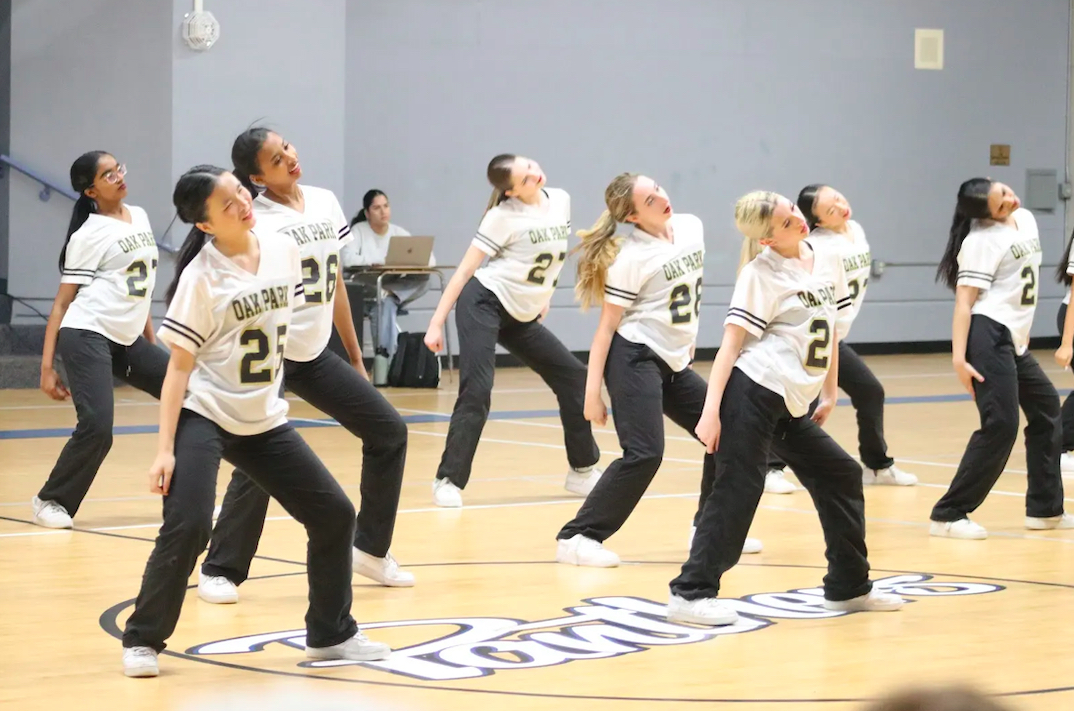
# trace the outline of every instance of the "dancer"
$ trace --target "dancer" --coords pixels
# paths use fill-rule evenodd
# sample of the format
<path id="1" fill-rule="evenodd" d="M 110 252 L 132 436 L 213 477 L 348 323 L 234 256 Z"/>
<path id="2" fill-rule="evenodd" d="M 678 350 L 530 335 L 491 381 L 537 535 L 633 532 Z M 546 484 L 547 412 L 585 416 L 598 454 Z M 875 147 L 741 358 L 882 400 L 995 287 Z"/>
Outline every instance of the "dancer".
<path id="1" fill-rule="evenodd" d="M 400 415 L 367 379 L 339 266 L 339 249 L 351 239 L 350 227 L 332 191 L 299 184 L 302 173 L 296 148 L 276 133 L 263 128 L 252 128 L 237 136 L 231 152 L 238 178 L 260 193 L 253 201 L 253 210 L 262 229 L 286 234 L 299 246 L 307 304 L 293 315 L 285 352 L 284 379 L 289 390 L 334 419 L 362 441 L 361 501 L 354 538 L 353 566 L 355 572 L 386 586 L 405 587 L 414 585 L 414 575 L 401 569 L 389 551 L 396 519 L 407 446 L 407 428 Z M 237 469 L 228 487 L 209 550 L 199 576 L 199 597 L 206 602 L 222 604 L 238 602 L 238 586 L 246 579 L 261 536 L 270 494 Z M 350 365 L 327 347 L 334 323 L 350 355 Z"/>
<path id="2" fill-rule="evenodd" d="M 717 599 L 722 575 L 736 564 L 763 490 L 767 455 L 770 450 L 790 464 L 814 501 L 825 537 L 828 571 L 824 581 L 825 609 L 852 611 L 895 610 L 903 606 L 902 598 L 873 588 L 868 576 L 862 468 L 820 428 L 836 404 L 839 343 L 848 326 L 852 302 L 839 252 L 811 245 L 807 221 L 796 205 L 776 193 L 757 191 L 742 197 L 735 206 L 735 223 L 744 236 L 740 269 L 725 322 L 724 337 L 711 371 L 706 402 L 695 432 L 710 452 L 716 452 L 715 474 L 703 489 L 709 491 L 701 509 L 688 561 L 670 585 L 669 620 L 716 626 L 736 623 L 738 613 Z M 811 417 L 807 414 L 818 394 L 821 398 Z"/>
<path id="3" fill-rule="evenodd" d="M 955 292 L 952 344 L 953 365 L 959 380 L 974 399 L 982 426 L 972 435 L 951 485 L 932 510 L 930 532 L 934 536 L 979 540 L 987 538 L 987 529 L 968 518 L 984 501 L 1004 469 L 1018 434 L 1019 405 L 1026 414 L 1027 493 L 1025 527 L 1032 530 L 1074 528 L 1074 517 L 1064 513 L 1063 486 L 1060 469 L 1061 440 L 1060 403 L 1056 389 L 1027 348 L 1037 300 L 1038 275 L 1042 252 L 1035 219 L 1006 184 L 976 177 L 961 184 L 947 246 L 936 277 Z"/>
<path id="4" fill-rule="evenodd" d="M 75 160 L 70 169 L 71 185 L 78 194 L 59 261 L 61 281 L 47 324 L 41 368 L 41 390 L 56 401 L 72 397 L 79 422 L 41 490 L 32 499 L 33 523 L 48 528 L 69 528 L 112 445 L 114 408 L 113 376 L 159 399 L 169 355 L 155 344 L 150 310 L 158 262 L 158 250 L 147 214 L 142 208 L 124 203 L 129 190 L 125 181 L 127 170 L 110 153 L 91 150 Z M 62 358 L 67 378 L 66 388 L 54 366 L 55 354 Z"/>
<path id="5" fill-rule="evenodd" d="M 486 172 L 494 191 L 475 237 L 445 289 L 427 331 L 424 342 L 434 353 L 442 350 L 444 323 L 458 300 L 455 321 L 459 337 L 459 392 L 448 430 L 444 453 L 433 486 L 434 503 L 443 507 L 462 507 L 462 492 L 469 480 L 474 456 L 488 416 L 495 369 L 495 347 L 497 342 L 536 372 L 554 392 L 558 400 L 569 466 L 564 488 L 581 496 L 588 495 L 602 473 L 596 466 L 600 454 L 583 411 L 586 368 L 541 322 L 549 307 L 550 300 L 567 254 L 570 225 L 570 196 L 563 190 L 544 187 L 546 178 L 538 163 L 528 158 L 505 154 L 493 157 Z M 487 256 L 489 264 L 480 267 Z"/>
<path id="6" fill-rule="evenodd" d="M 252 231 L 256 224 L 251 196 L 234 175 L 214 166 L 198 166 L 181 176 L 172 197 L 181 220 L 194 225 L 179 254 L 175 278 L 167 293 L 169 308 L 158 335 L 172 350 L 161 398 L 159 449 L 149 475 L 151 492 L 163 494 L 163 521 L 143 576 L 141 589 L 123 635 L 125 675 L 137 678 L 158 675 L 157 656 L 175 629 L 185 596 L 187 581 L 209 538 L 220 458 L 231 461 L 274 497 L 307 529 L 307 574 L 310 588 L 306 643 L 307 658 L 367 661 L 387 658 L 389 647 L 366 639 L 351 616 L 351 550 L 356 512 L 343 490 L 286 419 L 288 405 L 280 395 L 284 353 L 293 310 L 304 303 L 303 271 L 295 239 L 266 230 Z"/>
<path id="7" fill-rule="evenodd" d="M 598 568 L 619 566 L 619 555 L 603 547 L 602 543 L 620 529 L 639 502 L 662 463 L 664 448 L 664 414 L 692 435 L 705 403 L 706 382 L 689 367 L 697 340 L 705 249 L 702 222 L 694 215 L 674 213 L 667 192 L 650 177 L 625 172 L 614 179 L 605 190 L 606 209 L 591 229 L 579 232 L 582 242 L 575 290 L 584 309 L 601 303 L 601 317 L 590 351 L 585 401 L 585 418 L 604 426 L 608 412 L 600 393 L 606 379 L 623 456 L 609 466 L 577 514 L 558 534 L 557 562 Z M 746 540 L 744 553 L 761 552 L 761 541 Z M 627 236 L 616 234 L 620 223 L 632 226 Z M 704 464 L 711 467 L 711 454 Z"/>

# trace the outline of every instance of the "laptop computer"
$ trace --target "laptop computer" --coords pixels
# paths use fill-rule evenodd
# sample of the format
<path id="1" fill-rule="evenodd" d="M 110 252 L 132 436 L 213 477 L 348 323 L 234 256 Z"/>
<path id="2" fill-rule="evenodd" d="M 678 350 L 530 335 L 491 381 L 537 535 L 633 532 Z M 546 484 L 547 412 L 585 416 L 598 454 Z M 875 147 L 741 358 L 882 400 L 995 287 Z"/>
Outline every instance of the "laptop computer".
<path id="1" fill-rule="evenodd" d="M 392 267 L 428 267 L 432 253 L 434 236 L 394 236 L 390 239 L 388 249 L 383 266 Z"/>

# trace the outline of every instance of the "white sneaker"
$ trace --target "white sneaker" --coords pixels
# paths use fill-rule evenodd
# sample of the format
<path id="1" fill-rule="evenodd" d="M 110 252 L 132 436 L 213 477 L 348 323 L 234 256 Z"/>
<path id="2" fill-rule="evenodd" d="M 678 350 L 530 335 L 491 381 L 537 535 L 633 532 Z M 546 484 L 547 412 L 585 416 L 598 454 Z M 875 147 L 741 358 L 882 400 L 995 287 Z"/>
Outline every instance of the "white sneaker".
<path id="1" fill-rule="evenodd" d="M 377 661 L 387 659 L 391 653 L 391 648 L 386 644 L 370 640 L 359 630 L 353 637 L 339 644 L 327 647 L 317 648 L 306 646 L 306 655 L 308 659 L 319 660 L 331 660 L 342 659 L 354 661 Z"/>
<path id="2" fill-rule="evenodd" d="M 389 551 L 382 559 L 365 553 L 355 547 L 353 551 L 353 572 L 388 587 L 412 587 L 415 583 L 415 577 L 412 573 L 402 570 Z"/>
<path id="3" fill-rule="evenodd" d="M 54 501 L 43 501 L 36 496 L 31 500 L 33 512 L 33 523 L 43 527 L 57 529 L 73 529 L 73 522 L 71 517 L 63 506 Z"/>
<path id="4" fill-rule="evenodd" d="M 841 601 L 834 601 L 825 599 L 823 604 L 825 609 L 835 611 L 859 612 L 878 611 L 895 611 L 901 609 L 905 603 L 904 599 L 897 595 L 880 591 L 874 588 L 868 593 L 852 599 Z"/>
<path id="5" fill-rule="evenodd" d="M 1074 474 L 1074 452 L 1065 452 L 1061 454 L 1061 472 L 1065 474 Z"/>
<path id="6" fill-rule="evenodd" d="M 123 654 L 122 658 L 125 676 L 135 678 L 155 677 L 159 675 L 158 653 L 150 647 L 142 646 L 123 648 Z"/>
<path id="7" fill-rule="evenodd" d="M 432 487 L 434 503 L 438 506 L 448 508 L 458 508 L 462 507 L 462 503 L 461 490 L 448 479 L 444 478 L 435 478 Z"/>
<path id="8" fill-rule="evenodd" d="M 893 464 L 893 465 L 887 468 L 875 470 L 863 466 L 863 485 L 869 485 L 900 486 L 915 486 L 918 482 L 918 478 L 914 475 L 903 471 Z"/>
<path id="9" fill-rule="evenodd" d="M 667 609 L 667 620 L 674 622 L 683 622 L 711 626 L 721 626 L 735 624 L 739 617 L 737 613 L 717 598 L 703 598 L 695 600 L 687 600 L 671 593 Z"/>
<path id="10" fill-rule="evenodd" d="M 619 556 L 613 552 L 604 548 L 600 542 L 578 534 L 569 539 L 557 541 L 556 561 L 560 563 L 589 567 L 610 568 L 619 566 L 620 562 Z"/>
<path id="11" fill-rule="evenodd" d="M 987 538 L 987 530 L 982 526 L 972 521 L 967 517 L 953 522 L 946 522 L 932 521 L 930 527 L 930 536 L 970 540 L 983 540 Z"/>
<path id="12" fill-rule="evenodd" d="M 747 537 L 743 545 L 742 554 L 757 554 L 763 552 L 763 542 L 759 539 Z M 688 542 L 687 549 L 691 548 L 694 537 L 696 533 L 696 526 L 692 526 Z"/>
<path id="13" fill-rule="evenodd" d="M 796 486 L 785 478 L 785 471 L 782 469 L 772 469 L 767 472 L 765 479 L 764 493 L 773 494 L 790 494 L 797 490 Z"/>
<path id="14" fill-rule="evenodd" d="M 239 598 L 237 587 L 234 583 L 224 576 L 208 576 L 199 571 L 198 595 L 201 600 L 213 604 L 234 604 L 238 602 Z"/>
<path id="15" fill-rule="evenodd" d="M 575 469 L 571 468 L 566 476 L 565 489 L 570 492 L 582 496 L 588 496 L 600 478 L 603 473 L 603 470 L 594 466 Z"/>
<path id="16" fill-rule="evenodd" d="M 1043 518 L 1029 517 L 1025 517 L 1025 527 L 1030 530 L 1043 530 L 1066 529 L 1074 528 L 1074 515 L 1065 513 L 1059 516 Z"/>

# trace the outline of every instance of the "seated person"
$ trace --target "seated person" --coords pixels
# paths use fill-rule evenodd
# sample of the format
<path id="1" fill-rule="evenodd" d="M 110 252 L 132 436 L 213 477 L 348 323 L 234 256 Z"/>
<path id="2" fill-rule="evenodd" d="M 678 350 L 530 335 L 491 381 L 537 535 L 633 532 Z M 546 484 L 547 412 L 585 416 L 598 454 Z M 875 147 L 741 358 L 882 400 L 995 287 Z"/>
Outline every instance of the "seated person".
<path id="1" fill-rule="evenodd" d="M 362 208 L 351 222 L 353 241 L 341 249 L 341 259 L 344 269 L 352 269 L 358 267 L 383 265 L 387 254 L 390 239 L 395 236 L 411 236 L 408 231 L 390 222 L 391 208 L 386 193 L 377 189 L 373 189 L 364 194 Z M 429 275 L 394 275 L 383 278 L 382 285 L 384 290 L 381 312 L 373 314 L 373 327 L 378 329 L 379 352 L 375 354 L 391 357 L 395 353 L 399 334 L 397 315 L 407 313 L 403 308 L 427 292 L 429 287 Z M 429 266 L 435 266 L 435 255 L 430 258 Z"/>

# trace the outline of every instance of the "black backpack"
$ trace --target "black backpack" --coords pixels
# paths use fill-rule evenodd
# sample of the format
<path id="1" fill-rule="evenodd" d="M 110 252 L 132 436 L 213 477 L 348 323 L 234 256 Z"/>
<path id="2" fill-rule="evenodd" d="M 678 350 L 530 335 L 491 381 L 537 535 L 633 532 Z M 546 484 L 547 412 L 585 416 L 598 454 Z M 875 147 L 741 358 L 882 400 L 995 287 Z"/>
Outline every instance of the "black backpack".
<path id="1" fill-rule="evenodd" d="M 440 366 L 438 357 L 427 348 L 424 343 L 425 334 L 404 332 L 399 335 L 396 352 L 391 362 L 388 374 L 388 385 L 392 387 L 421 388 L 437 388 L 439 384 Z"/>

